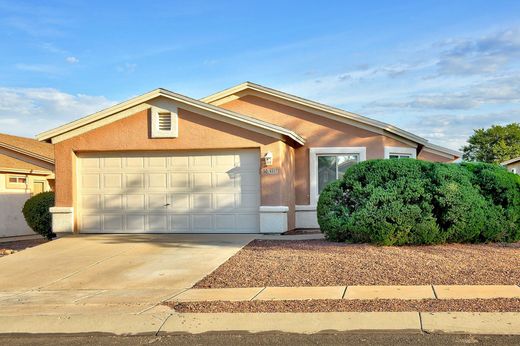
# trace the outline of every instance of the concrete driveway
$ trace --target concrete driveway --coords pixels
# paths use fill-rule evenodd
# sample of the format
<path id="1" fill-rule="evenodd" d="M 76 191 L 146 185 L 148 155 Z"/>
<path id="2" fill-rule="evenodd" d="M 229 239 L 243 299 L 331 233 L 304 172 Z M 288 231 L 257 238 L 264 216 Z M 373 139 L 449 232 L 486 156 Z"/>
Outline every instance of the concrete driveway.
<path id="1" fill-rule="evenodd" d="M 64 237 L 18 253 L 0 258 L 0 315 L 99 313 L 103 312 L 116 313 L 141 313 L 151 310 L 164 300 L 180 293 L 214 270 L 254 238 L 254 235 L 79 235 Z"/>

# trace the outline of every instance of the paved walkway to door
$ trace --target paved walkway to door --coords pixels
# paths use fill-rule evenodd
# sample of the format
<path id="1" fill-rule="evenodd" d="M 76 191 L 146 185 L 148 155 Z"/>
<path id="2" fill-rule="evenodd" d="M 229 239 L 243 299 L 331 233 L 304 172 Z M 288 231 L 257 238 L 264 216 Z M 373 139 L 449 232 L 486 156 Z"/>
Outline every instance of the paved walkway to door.
<path id="1" fill-rule="evenodd" d="M 2 258 L 0 262 L 0 315 L 48 314 L 101 312 L 118 313 L 138 313 L 149 310 L 159 303 L 180 293 L 214 270 L 254 238 L 254 235 L 130 235 L 87 235 L 69 236 Z"/>

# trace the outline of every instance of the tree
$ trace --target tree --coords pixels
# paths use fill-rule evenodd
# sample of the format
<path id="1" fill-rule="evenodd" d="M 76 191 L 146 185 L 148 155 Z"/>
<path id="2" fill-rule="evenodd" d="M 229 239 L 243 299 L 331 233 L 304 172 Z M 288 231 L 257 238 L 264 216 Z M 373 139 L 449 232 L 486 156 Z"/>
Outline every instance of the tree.
<path id="1" fill-rule="evenodd" d="M 479 129 L 475 130 L 473 135 L 468 140 L 469 145 L 462 147 L 463 159 L 467 161 L 477 161 L 491 163 L 499 163 L 520 156 L 520 123 L 514 123 L 504 126 L 494 125 L 487 129 Z"/>

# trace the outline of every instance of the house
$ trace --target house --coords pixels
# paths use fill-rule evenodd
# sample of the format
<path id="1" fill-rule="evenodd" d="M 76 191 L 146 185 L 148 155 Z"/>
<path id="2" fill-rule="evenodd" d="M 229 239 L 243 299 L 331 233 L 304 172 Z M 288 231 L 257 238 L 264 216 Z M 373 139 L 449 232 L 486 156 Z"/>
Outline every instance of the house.
<path id="1" fill-rule="evenodd" d="M 39 142 L 33 139 L 4 134 L 0 134 L 0 237 L 8 237 L 30 235 L 35 234 L 27 225 L 21 211 L 26 200 L 31 196 L 38 193 L 51 190 L 54 185 L 54 149 L 52 144 Z"/>
<path id="2" fill-rule="evenodd" d="M 381 158 L 414 158 L 431 161 L 450 162 L 461 156 L 459 152 L 431 144 L 425 139 L 388 124 L 252 83 L 247 82 L 199 100 L 162 89 L 158 89 L 41 134 L 36 138 L 55 144 L 56 174 L 56 206 L 52 210 L 54 231 L 134 233 L 148 232 L 187 233 L 278 233 L 297 228 L 317 228 L 316 205 L 320 191 L 327 183 L 340 177 L 347 168 L 360 161 Z"/>
<path id="3" fill-rule="evenodd" d="M 513 159 L 502 162 L 501 165 L 507 168 L 507 170 L 513 173 L 518 174 L 520 175 L 520 157 L 516 157 L 518 158 L 513 158 Z"/>

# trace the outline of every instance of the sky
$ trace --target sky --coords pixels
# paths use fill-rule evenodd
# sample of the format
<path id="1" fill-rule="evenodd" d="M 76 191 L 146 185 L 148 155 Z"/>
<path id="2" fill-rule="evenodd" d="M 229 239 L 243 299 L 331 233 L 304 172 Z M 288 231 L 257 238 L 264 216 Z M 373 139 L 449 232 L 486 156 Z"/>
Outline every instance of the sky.
<path id="1" fill-rule="evenodd" d="M 195 98 L 200 98 L 245 81 L 250 81 L 334 106 L 394 125 L 452 149 L 460 149 L 475 129 L 520 121 L 520 0 L 350 1 L 97 1 L 8 1 L 0 0 L 0 132 L 33 137 L 37 134 L 159 87 L 165 88 Z"/>

